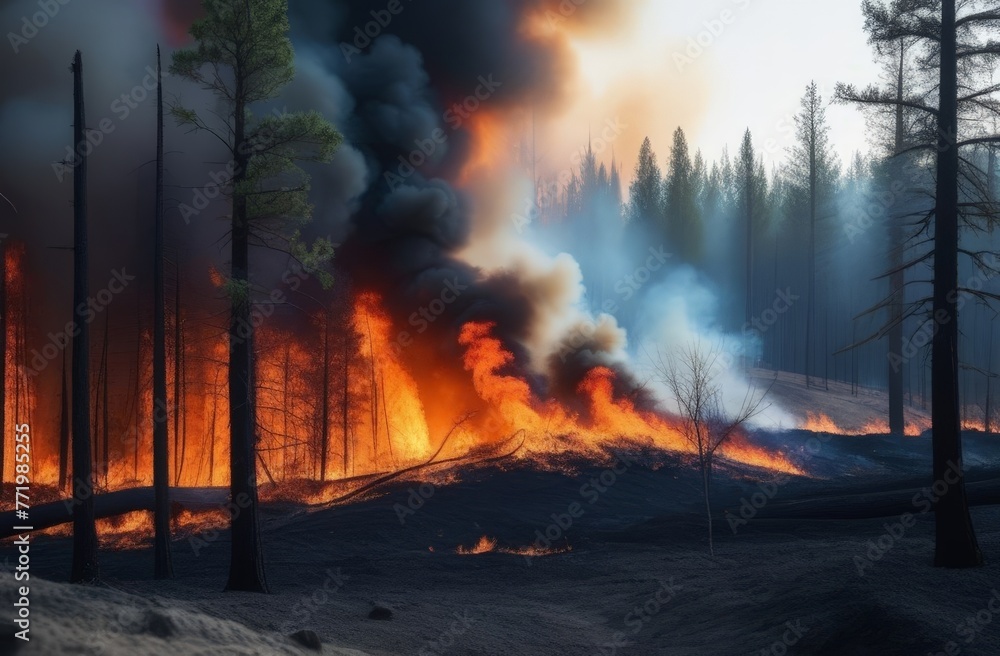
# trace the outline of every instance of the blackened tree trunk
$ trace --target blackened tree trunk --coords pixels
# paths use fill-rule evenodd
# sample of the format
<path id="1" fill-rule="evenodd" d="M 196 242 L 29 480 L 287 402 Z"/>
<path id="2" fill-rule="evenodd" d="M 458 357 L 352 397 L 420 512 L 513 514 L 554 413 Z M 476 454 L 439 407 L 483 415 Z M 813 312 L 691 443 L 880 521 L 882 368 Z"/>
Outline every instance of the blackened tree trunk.
<path id="1" fill-rule="evenodd" d="M 182 282 L 179 258 L 175 263 L 175 276 L 176 282 L 174 315 L 175 313 L 175 393 L 174 406 L 175 442 L 176 456 L 175 487 L 181 485 L 184 466 L 186 462 L 187 414 L 183 404 L 186 397 L 186 369 L 185 340 L 183 328 L 181 304 Z"/>
<path id="2" fill-rule="evenodd" d="M 155 205 L 153 366 L 153 462 L 154 496 L 154 576 L 158 579 L 173 578 L 172 560 L 170 546 L 169 452 L 167 428 L 168 419 L 166 389 L 165 321 L 164 221 L 163 204 L 163 118 L 162 83 L 160 71 L 160 52 L 157 46 L 157 151 Z"/>
<path id="3" fill-rule="evenodd" d="M 324 320 L 324 333 L 323 366 L 321 425 L 320 460 L 320 480 L 325 482 L 327 474 L 330 424 L 330 334 L 331 311 L 327 307 Z"/>
<path id="4" fill-rule="evenodd" d="M 259 530 L 258 505 L 258 492 L 255 455 L 254 423 L 251 385 L 253 325 L 251 319 L 251 293 L 249 277 L 249 246 L 250 230 L 246 195 L 242 188 L 247 176 L 250 149 L 246 142 L 246 103 L 242 76 L 237 81 L 234 98 L 233 127 L 235 162 L 233 209 L 231 227 L 232 250 L 231 271 L 232 283 L 231 300 L 229 382 L 231 496 L 240 511 L 234 512 L 231 524 L 231 559 L 227 590 L 267 592 Z"/>
<path id="5" fill-rule="evenodd" d="M 174 53 L 173 71 L 217 94 L 226 107 L 226 116 L 214 115 L 225 123 L 223 140 L 231 154 L 232 177 L 226 187 L 232 202 L 230 239 L 231 251 L 231 274 L 227 286 L 230 303 L 228 380 L 230 425 L 230 491 L 236 508 L 231 521 L 231 559 L 227 590 L 267 592 L 259 531 L 256 455 L 257 433 L 254 414 L 252 292 L 249 274 L 249 249 L 253 219 L 306 220 L 295 208 L 308 206 L 306 188 L 272 187 L 299 160 L 328 163 L 343 137 L 317 115 L 283 114 L 254 123 L 249 109 L 253 104 L 274 98 L 294 77 L 294 53 L 288 38 L 287 0 L 246 0 L 234 3 L 204 2 L 204 16 L 191 27 L 198 46 Z M 221 136 L 193 111 L 179 106 L 174 112 L 180 123 Z M 308 259 L 320 260 L 333 247 L 323 239 L 315 243 L 322 251 Z M 294 230 L 273 236 L 295 243 Z M 247 202 L 250 195 L 270 199 L 264 204 Z M 250 162 L 263 162 L 261 167 L 252 167 Z M 299 168 L 294 172 L 308 178 Z M 267 206 L 279 209 L 268 213 Z"/>
<path id="6" fill-rule="evenodd" d="M 109 485 L 110 462 L 109 453 L 109 388 L 108 353 L 109 343 L 110 317 L 110 306 L 105 311 L 104 340 L 102 354 L 102 377 L 103 381 L 102 390 L 102 432 L 101 436 L 102 446 L 102 454 L 101 461 L 105 490 Z"/>
<path id="7" fill-rule="evenodd" d="M 134 424 L 133 443 L 133 481 L 139 481 L 139 456 L 142 416 L 142 397 L 143 393 L 142 380 L 142 340 L 141 287 L 136 302 L 136 358 L 136 376 Z"/>
<path id="8" fill-rule="evenodd" d="M 903 321 L 903 313 L 905 282 L 905 274 L 903 266 L 903 253 L 905 237 L 901 217 L 890 217 L 888 253 L 891 270 L 889 279 L 890 291 L 888 346 L 888 364 L 889 428 L 892 435 L 901 436 L 905 435 L 904 402 Z M 905 40 L 899 40 L 900 53 L 897 72 L 897 105 L 895 109 L 894 163 L 892 169 L 896 180 L 902 179 L 905 167 L 903 152 L 905 148 L 904 100 L 904 76 L 906 49 Z"/>
<path id="9" fill-rule="evenodd" d="M 70 417 L 66 354 L 64 349 L 61 367 L 60 425 L 59 470 L 58 488 L 64 491 L 70 481 L 68 476 L 70 433 Z"/>
<path id="10" fill-rule="evenodd" d="M 958 103 L 956 0 L 942 0 L 940 100 L 938 119 L 938 152 L 935 227 L 933 305 L 936 328 L 932 343 L 932 393 L 933 471 L 934 481 L 947 484 L 947 488 L 936 504 L 936 545 L 934 565 L 948 567 L 980 566 L 983 561 L 972 525 L 964 482 L 960 427 L 958 295 L 958 204 L 959 200 Z"/>
<path id="11" fill-rule="evenodd" d="M 343 476 L 345 479 L 348 475 L 349 449 L 349 421 L 350 399 L 349 381 L 350 377 L 350 341 L 345 332 L 343 343 L 343 347 L 342 410 L 343 452 Z"/>
<path id="12" fill-rule="evenodd" d="M 74 502 L 73 523 L 73 555 L 70 581 L 85 583 L 99 581 L 94 505 L 89 412 L 89 325 L 86 319 L 86 309 L 89 296 L 87 214 L 87 160 L 85 147 L 86 132 L 82 72 L 82 57 L 80 51 L 76 51 L 71 69 L 74 75 L 74 143 L 77 151 L 74 172 L 74 278 L 73 309 L 76 325 L 72 353 L 72 378 L 73 498 Z"/>

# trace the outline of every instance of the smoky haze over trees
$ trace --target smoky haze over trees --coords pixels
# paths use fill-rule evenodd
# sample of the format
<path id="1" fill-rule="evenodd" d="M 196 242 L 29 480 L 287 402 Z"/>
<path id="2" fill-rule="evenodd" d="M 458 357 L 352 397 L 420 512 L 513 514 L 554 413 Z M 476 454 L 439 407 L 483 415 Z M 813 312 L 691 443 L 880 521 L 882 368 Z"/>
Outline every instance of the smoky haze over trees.
<path id="1" fill-rule="evenodd" d="M 180 238 L 176 210 L 165 220 L 162 128 L 157 136 L 156 208 L 149 212 L 157 232 L 140 251 L 153 254 L 155 309 L 151 330 L 116 308 L 95 322 L 100 348 L 88 343 L 88 328 L 75 338 L 70 366 L 46 372 L 72 407 L 60 410 L 60 481 L 71 479 L 75 499 L 73 581 L 98 579 L 92 486 L 100 473 L 107 488 L 114 435 L 152 417 L 156 497 L 156 576 L 170 577 L 168 485 L 221 485 L 214 459 L 229 460 L 230 495 L 248 503 L 232 516 L 230 590 L 267 591 L 257 518 L 257 478 L 321 480 L 371 474 L 396 466 L 393 413 L 401 406 L 386 383 L 386 358 L 374 346 L 372 314 L 354 291 L 379 288 L 393 332 L 452 281 L 464 291 L 417 348 L 401 349 L 403 361 L 418 362 L 454 346 L 453 327 L 470 317 L 495 323 L 502 342 L 519 344 L 542 313 L 531 304 L 547 292 L 520 270 L 489 277 L 456 256 L 473 230 L 465 197 L 450 183 L 469 151 L 464 130 L 400 187 L 384 188 L 382 174 L 393 170 L 401 150 L 431 133 L 440 114 L 428 71 L 454 87 L 496 64 L 514 101 L 527 101 L 553 80 L 560 68 L 531 64 L 535 46 L 521 43 L 516 19 L 499 25 L 510 42 L 494 51 L 471 37 L 469 61 L 454 61 L 431 47 L 425 58 L 418 47 L 464 27 L 413 16 L 352 63 L 309 68 L 305 81 L 294 80 L 286 2 L 206 0 L 191 48 L 174 53 L 172 86 L 187 87 L 172 110 L 176 121 L 222 149 L 233 170 L 223 184 L 224 214 L 189 215 L 193 226 Z M 961 459 L 961 421 L 993 422 L 994 331 L 988 304 L 997 300 L 994 223 L 998 206 L 995 68 L 1000 52 L 992 35 L 1000 24 L 1000 2 L 864 2 L 867 35 L 887 74 L 883 84 L 869 89 L 839 86 L 832 100 L 807 79 L 791 131 L 795 143 L 769 171 L 753 129 L 731 135 L 733 151 L 705 153 L 676 125 L 670 144 L 643 140 L 633 172 L 581 135 L 580 158 L 555 194 L 538 173 L 535 152 L 522 161 L 533 182 L 538 221 L 529 228 L 579 264 L 587 307 L 598 323 L 582 347 L 552 359 L 552 394 L 576 389 L 583 366 L 619 350 L 633 353 L 660 327 L 651 314 L 684 301 L 710 329 L 740 338 L 743 367 L 797 373 L 813 388 L 837 382 L 889 391 L 888 428 L 901 435 L 907 406 L 934 410 L 934 476 Z M 972 566 L 980 560 L 960 480 L 939 506 L 938 564 Z M 831 100 L 854 104 L 871 114 L 874 152 L 838 162 L 824 113 Z M 74 309 L 88 296 L 86 157 L 74 164 Z M 302 345 L 256 327 L 255 309 L 268 302 L 269 283 L 283 289 L 297 283 L 272 322 L 302 333 Z M 5 271 L 0 282 L 0 362 L 25 342 L 6 339 L 13 298 Z M 476 2 L 447 2 L 455 17 L 483 35 L 495 26 Z M 730 432 L 701 435 L 696 420 L 693 433 L 702 460 L 707 512 L 712 453 Z M 326 115 L 267 111 L 287 95 L 314 101 L 321 87 Z M 85 131 L 80 56 L 76 58 L 74 139 L 80 144 Z M 334 251 L 330 240 L 304 241 L 336 232 L 348 242 L 332 282 L 323 272 Z M 188 421 L 208 427 L 209 446 L 192 455 L 186 440 Z M 228 349 L 204 354 L 189 347 L 225 333 Z M 116 368 L 134 373 L 134 389 L 115 394 Z M 115 351 L 122 327 L 130 329 L 127 369 Z M 309 25 L 299 28 L 312 49 L 330 38 Z M 141 482 L 139 440 L 134 440 L 129 482 Z M 195 270 L 210 270 L 214 292 L 191 282 Z M 635 380 L 623 375 L 620 387 L 648 402 Z M 218 246 L 221 257 L 192 254 L 203 242 Z M 19 382 L 0 370 L 5 401 Z M 326 119 L 334 119 L 350 137 L 330 162 L 342 139 Z M 320 229 L 310 225 L 313 201 L 324 214 Z M 225 218 L 225 235 L 212 234 L 204 225 Z M 267 467 L 279 458 L 283 469 L 275 477 Z M 510 369 L 527 366 L 519 350 Z M 0 260 L 14 249 L 0 241 Z M 308 171 L 323 182 L 310 189 Z M 263 426 L 263 413 L 282 419 Z"/>

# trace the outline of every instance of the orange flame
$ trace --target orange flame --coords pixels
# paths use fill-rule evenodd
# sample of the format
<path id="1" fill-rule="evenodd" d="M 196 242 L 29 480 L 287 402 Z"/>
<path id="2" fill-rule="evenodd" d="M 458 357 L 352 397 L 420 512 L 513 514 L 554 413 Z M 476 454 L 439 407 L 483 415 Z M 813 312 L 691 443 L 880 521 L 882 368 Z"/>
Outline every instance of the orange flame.
<path id="1" fill-rule="evenodd" d="M 492 552 L 496 549 L 497 543 L 496 539 L 485 536 L 482 536 L 472 547 L 466 548 L 460 545 L 456 548 L 456 553 L 460 555 L 474 555 Z"/>
<path id="2" fill-rule="evenodd" d="M 826 414 L 821 413 L 815 414 L 807 412 L 807 419 L 798 427 L 803 430 L 830 434 L 862 436 L 867 435 L 885 435 L 891 433 L 888 422 L 884 419 L 878 418 L 869 419 L 857 429 L 848 428 L 838 424 Z M 905 423 L 904 434 L 910 437 L 917 437 L 930 427 L 930 419 L 922 417 L 912 417 Z"/>
<path id="3" fill-rule="evenodd" d="M 463 166 L 458 178 L 459 184 L 467 184 L 471 178 L 477 174 L 494 169 L 507 151 L 504 144 L 504 119 L 500 114 L 494 113 L 481 105 L 476 111 L 470 113 L 465 127 L 471 135 L 471 151 Z"/>
<path id="4" fill-rule="evenodd" d="M 326 343 L 327 313 L 315 317 L 320 329 L 306 337 L 265 323 L 255 334 L 255 384 L 261 497 L 326 502 L 379 474 L 426 462 L 440 444 L 443 426 L 470 409 L 479 415 L 460 426 L 440 457 L 463 455 L 474 449 L 496 445 L 517 432 L 524 432 L 524 446 L 514 457 L 529 458 L 547 467 L 562 467 L 552 455 L 570 451 L 585 457 L 605 459 L 610 449 L 639 440 L 650 447 L 688 454 L 694 453 L 674 418 L 640 407 L 617 391 L 616 373 L 608 367 L 595 367 L 584 375 L 576 390 L 578 402 L 574 408 L 539 398 L 525 379 L 510 373 L 515 357 L 494 334 L 494 324 L 466 322 L 457 339 L 464 371 L 412 370 L 404 360 L 391 321 L 377 293 L 359 292 Z M 228 485 L 228 450 L 227 335 L 181 318 L 180 379 L 175 381 L 173 326 L 168 326 L 168 431 L 171 484 L 216 487 Z M 130 413 L 113 413 L 109 466 L 95 465 L 98 492 L 152 484 L 152 449 L 151 334 L 147 329 L 140 337 L 139 369 Z M 151 534 L 147 511 L 99 522 L 102 543 L 124 549 L 145 544 Z M 782 453 L 769 451 L 740 436 L 725 445 L 721 454 L 732 461 L 788 473 L 802 474 Z M 182 512 L 173 520 L 179 531 L 227 525 L 226 513 Z M 57 484 L 59 456 L 38 462 L 34 479 L 40 486 Z M 444 483 L 454 480 L 455 470 L 445 469 L 424 474 Z M 8 349 L 8 373 L 18 360 Z M 23 393 L 18 402 L 22 414 L 29 406 Z M 17 279 L 7 258 L 8 283 Z M 482 541 L 469 550 L 479 552 L 490 545 Z M 48 445 L 47 453 L 58 453 L 58 443 Z M 324 403 L 327 435 L 322 438 Z M 9 329 L 8 345 L 18 337 Z M 68 526 L 51 530 L 62 535 Z M 526 555 L 523 548 L 506 551 Z M 15 410 L 7 394 L 8 411 Z"/>

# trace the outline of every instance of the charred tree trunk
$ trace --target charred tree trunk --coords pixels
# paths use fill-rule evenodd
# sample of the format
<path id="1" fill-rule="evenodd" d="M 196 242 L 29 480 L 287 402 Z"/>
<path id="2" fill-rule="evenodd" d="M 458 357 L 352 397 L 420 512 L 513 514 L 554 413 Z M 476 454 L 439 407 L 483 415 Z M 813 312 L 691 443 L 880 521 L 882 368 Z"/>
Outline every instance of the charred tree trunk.
<path id="1" fill-rule="evenodd" d="M 331 311 L 327 308 L 324 325 L 323 367 L 322 390 L 320 457 L 320 481 L 325 482 L 327 476 L 330 426 L 330 341 L 330 331 Z"/>
<path id="2" fill-rule="evenodd" d="M 170 544 L 169 453 L 167 422 L 165 331 L 165 290 L 163 180 L 163 118 L 162 81 L 160 73 L 160 52 L 157 46 L 157 150 L 155 204 L 154 266 L 153 353 L 153 401 L 152 405 L 153 421 L 154 542 L 154 576 L 158 579 L 168 579 L 173 577 L 172 560 Z"/>
<path id="3" fill-rule="evenodd" d="M 109 333 L 110 327 L 110 306 L 105 311 L 104 342 L 102 352 L 102 377 L 103 381 L 102 392 L 103 403 L 102 408 L 102 456 L 101 460 L 103 469 L 104 487 L 108 489 L 110 464 L 109 455 L 109 439 L 110 435 L 108 423 L 109 415 L 109 384 L 108 377 L 109 373 L 108 362 Z"/>
<path id="4" fill-rule="evenodd" d="M 92 462 L 96 464 L 97 470 L 95 473 L 95 485 L 101 473 L 100 441 L 101 393 L 104 369 L 103 365 L 104 357 L 103 349 L 98 363 L 96 380 L 93 385 L 93 416 L 92 435 L 93 445 Z"/>
<path id="5" fill-rule="evenodd" d="M 888 366 L 889 428 L 891 434 L 901 437 L 905 434 L 905 427 L 903 397 L 904 393 L 903 330 L 903 314 L 905 279 L 903 264 L 904 235 L 902 221 L 899 217 L 890 217 L 888 255 L 891 271 L 889 280 L 890 288 L 890 327 L 888 335 Z M 901 179 L 904 173 L 903 153 L 905 146 L 905 132 L 903 99 L 904 93 L 905 43 L 900 41 L 900 55 L 897 72 L 897 105 L 895 109 L 895 137 L 894 141 L 895 159 L 892 169 L 895 173 L 894 178 Z"/>
<path id="6" fill-rule="evenodd" d="M 180 425 L 181 383 L 181 338 L 180 315 L 180 278 L 179 263 L 175 260 L 174 337 L 174 382 L 173 406 L 174 442 L 174 470 L 173 475 L 175 487 L 180 485 L 181 465 L 181 434 Z"/>
<path id="7" fill-rule="evenodd" d="M 59 472 L 58 486 L 60 490 L 65 490 L 69 482 L 68 471 L 69 459 L 70 425 L 69 400 L 66 361 L 66 354 L 64 349 L 61 367 L 60 425 Z"/>
<path id="8" fill-rule="evenodd" d="M 390 459 L 395 469 L 396 464 L 391 439 L 391 431 L 389 421 L 389 416 L 386 399 L 386 392 L 384 376 L 384 368 L 380 373 L 383 416 L 386 433 L 386 440 L 388 447 Z"/>
<path id="9" fill-rule="evenodd" d="M 243 78 L 238 76 L 233 110 L 235 167 L 231 235 L 231 270 L 232 283 L 231 300 L 229 378 L 231 501 L 241 500 L 241 511 L 233 514 L 231 524 L 231 559 L 227 590 L 267 592 L 259 530 L 255 435 L 251 386 L 252 350 L 251 294 L 249 276 L 249 232 L 247 200 L 240 186 L 246 181 L 250 150 L 246 142 L 246 103 Z"/>
<path id="10" fill-rule="evenodd" d="M 137 297 L 136 310 L 136 375 L 133 452 L 133 480 L 139 481 L 139 455 L 141 435 L 141 423 L 143 388 L 142 371 L 142 325 L 141 302 L 141 290 Z"/>
<path id="11" fill-rule="evenodd" d="M 214 486 L 215 455 L 215 441 L 217 422 L 218 388 L 219 388 L 218 379 L 218 372 L 213 384 L 213 401 L 210 425 L 209 442 L 209 486 Z"/>
<path id="12" fill-rule="evenodd" d="M 347 479 L 348 473 L 349 451 L 348 452 L 349 436 L 349 417 L 350 395 L 349 386 L 350 364 L 350 340 L 345 332 L 343 340 L 343 366 L 342 389 L 343 396 L 342 403 L 343 456 L 343 477 Z"/>
<path id="13" fill-rule="evenodd" d="M 958 128 L 958 106 L 956 8 L 956 0 L 942 0 L 940 100 L 938 119 L 938 149 L 933 296 L 934 316 L 937 326 L 932 343 L 932 391 L 933 473 L 935 482 L 942 481 L 948 486 L 936 503 L 936 545 L 934 565 L 947 567 L 965 567 L 982 565 L 983 561 L 971 521 L 965 487 L 960 430 L 958 295 L 958 211 L 959 191 L 958 187 L 959 157 L 957 140 Z"/>
<path id="14" fill-rule="evenodd" d="M 290 446 L 289 434 L 289 418 L 291 407 L 291 397 L 289 392 L 290 384 L 290 342 L 285 343 L 282 384 L 283 408 L 282 445 L 281 454 L 282 469 L 281 474 L 282 481 L 287 480 L 287 475 L 289 468 L 289 461 L 288 450 Z M 291 461 L 295 461 L 295 455 L 294 451 Z"/>
<path id="15" fill-rule="evenodd" d="M 83 311 L 89 298 L 87 212 L 87 160 L 85 147 L 86 132 L 82 74 L 82 57 L 80 51 L 76 51 L 71 69 L 74 75 L 74 142 L 77 151 L 74 172 L 74 281 L 73 308 L 76 331 L 73 337 L 72 370 L 73 502 L 73 549 L 71 582 L 95 582 L 99 580 L 93 490 L 89 412 L 89 325 Z"/>
<path id="16" fill-rule="evenodd" d="M 988 435 L 992 434 L 992 380 L 994 376 L 992 372 L 993 360 L 993 350 L 994 330 L 992 324 L 988 323 L 990 333 L 988 346 L 986 388 L 986 392 L 984 414 L 984 432 Z"/>
<path id="17" fill-rule="evenodd" d="M 370 318 L 366 314 L 366 319 L 371 356 L 370 367 L 371 413 L 373 448 L 373 463 L 377 471 L 378 468 L 378 419 L 379 415 L 378 410 L 378 389 L 376 381 L 376 361 L 375 350 L 370 323 Z"/>

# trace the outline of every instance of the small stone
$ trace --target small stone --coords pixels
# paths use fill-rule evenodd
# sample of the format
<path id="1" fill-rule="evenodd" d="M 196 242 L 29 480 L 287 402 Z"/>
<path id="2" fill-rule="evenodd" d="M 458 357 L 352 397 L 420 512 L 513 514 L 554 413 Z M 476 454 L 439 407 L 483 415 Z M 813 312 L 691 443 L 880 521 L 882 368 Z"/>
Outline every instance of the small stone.
<path id="1" fill-rule="evenodd" d="M 167 615 L 158 611 L 151 610 L 146 614 L 145 632 L 154 636 L 165 639 L 174 635 L 176 631 L 175 625 L 172 619 Z"/>
<path id="2" fill-rule="evenodd" d="M 318 635 L 312 630 L 305 629 L 295 632 L 288 637 L 307 649 L 320 652 L 322 651 L 322 644 Z"/>
<path id="3" fill-rule="evenodd" d="M 387 621 L 393 619 L 393 611 L 385 606 L 379 605 L 375 605 L 373 609 L 369 612 L 368 618 L 374 620 Z"/>

